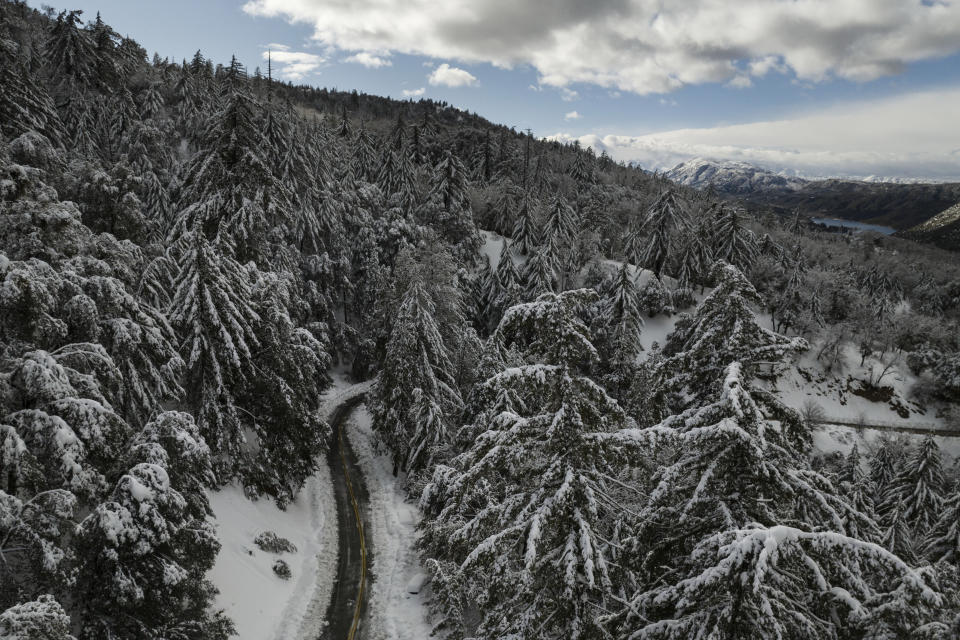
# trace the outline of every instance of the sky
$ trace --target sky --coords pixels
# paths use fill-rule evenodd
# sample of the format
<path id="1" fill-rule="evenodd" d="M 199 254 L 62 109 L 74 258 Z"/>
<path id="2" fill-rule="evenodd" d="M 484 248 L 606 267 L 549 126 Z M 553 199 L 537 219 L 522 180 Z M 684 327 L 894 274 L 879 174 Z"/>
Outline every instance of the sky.
<path id="1" fill-rule="evenodd" d="M 116 30 L 139 41 L 149 52 L 180 60 L 199 50 L 216 62 L 228 62 L 233 53 L 253 71 L 271 50 L 275 75 L 294 82 L 401 98 L 443 100 L 502 124 L 530 130 L 537 136 L 580 141 L 621 160 L 662 169 L 693 158 L 745 161 L 777 171 L 806 176 L 844 176 L 960 180 L 960 0 L 537 0 L 164 0 L 74 0 L 70 8 L 81 8 L 88 20 L 99 12 Z"/>

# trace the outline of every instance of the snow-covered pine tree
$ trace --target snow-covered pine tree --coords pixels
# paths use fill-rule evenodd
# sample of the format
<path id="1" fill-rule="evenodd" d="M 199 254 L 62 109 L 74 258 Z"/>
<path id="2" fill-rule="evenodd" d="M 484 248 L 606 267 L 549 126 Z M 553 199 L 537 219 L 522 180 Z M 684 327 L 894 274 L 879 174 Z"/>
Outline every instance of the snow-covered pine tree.
<path id="1" fill-rule="evenodd" d="M 237 407 L 237 393 L 248 376 L 254 375 L 253 350 L 259 346 L 256 330 L 260 318 L 250 303 L 252 291 L 246 270 L 230 257 L 214 247 L 202 232 L 194 231 L 185 238 L 186 247 L 181 260 L 182 267 L 176 282 L 176 289 L 171 307 L 171 321 L 185 339 L 182 350 L 186 366 L 186 380 L 187 400 L 197 419 L 201 434 L 209 445 L 223 457 L 218 464 L 218 474 L 223 481 L 229 474 L 228 469 L 241 458 L 245 448 L 244 428 Z"/>
<path id="2" fill-rule="evenodd" d="M 703 538 L 690 553 L 679 576 L 635 596 L 627 606 L 625 612 L 606 621 L 616 636 L 640 640 L 678 640 L 690 638 L 746 638 L 765 640 L 788 638 L 906 638 L 937 618 L 943 600 L 927 573 L 917 570 L 878 545 L 837 533 L 812 531 L 785 525 L 765 526 L 756 524 L 725 531 Z"/>
<path id="3" fill-rule="evenodd" d="M 468 597 L 479 604 L 481 619 L 474 638 L 513 637 L 535 639 L 602 637 L 597 615 L 609 601 L 612 569 L 604 532 L 620 507 L 610 496 L 609 482 L 616 474 L 620 445 L 603 437 L 623 425 L 623 411 L 600 387 L 576 371 L 596 356 L 585 326 L 578 316 L 579 310 L 597 298 L 588 289 L 541 296 L 537 301 L 509 308 L 493 339 L 498 348 L 517 347 L 530 364 L 501 370 L 479 386 L 475 396 L 485 422 L 469 449 L 447 466 L 438 466 L 420 502 L 434 517 L 424 528 L 423 547 L 438 558 L 460 564 L 467 577 L 460 582 Z M 503 411 L 487 411 L 490 406 L 499 406 Z"/>
<path id="4" fill-rule="evenodd" d="M 227 94 L 224 107 L 210 118 L 202 134 L 204 150 L 195 156 L 187 169 L 179 200 L 181 210 L 172 233 L 174 239 L 193 231 L 202 232 L 210 241 L 231 248 L 237 260 L 259 260 L 262 265 L 269 255 L 271 244 L 268 239 L 273 228 L 291 221 L 293 215 L 292 194 L 285 184 L 276 177 L 268 158 L 279 156 L 278 151 L 268 147 L 260 126 L 261 108 L 244 90 L 239 89 Z"/>
<path id="5" fill-rule="evenodd" d="M 796 447 L 782 425 L 791 413 L 770 396 L 750 387 L 736 362 L 728 367 L 719 401 L 672 416 L 655 428 L 622 435 L 669 447 L 668 463 L 655 472 L 648 504 L 639 515 L 639 526 L 628 542 L 634 569 L 643 586 L 618 615 L 608 621 L 614 632 L 637 638 L 686 638 L 691 633 L 713 633 L 721 637 L 779 638 L 786 637 L 846 637 L 850 634 L 875 633 L 877 637 L 899 637 L 933 618 L 940 599 L 928 577 L 910 568 L 903 560 L 869 540 L 879 534 L 872 520 L 849 503 L 826 477 L 810 469 L 804 452 Z M 911 613 L 904 619 L 887 615 L 891 606 Z M 768 416 L 779 416 L 780 425 L 772 425 Z"/>
<path id="6" fill-rule="evenodd" d="M 427 224 L 434 228 L 447 243 L 455 248 L 455 253 L 471 261 L 480 245 L 480 239 L 473 218 L 473 214 L 469 191 L 470 186 L 466 169 L 456 156 L 447 150 L 430 177 L 428 201 L 419 214 Z"/>
<path id="7" fill-rule="evenodd" d="M 932 435 L 927 435 L 913 452 L 898 479 L 899 490 L 904 499 L 903 516 L 913 530 L 921 535 L 925 535 L 941 515 L 944 496 L 944 480 L 940 450 Z"/>
<path id="8" fill-rule="evenodd" d="M 493 327 L 498 325 L 503 314 L 508 308 L 520 302 L 523 295 L 523 286 L 522 279 L 514 261 L 512 243 L 505 239 L 501 251 L 497 268 L 494 274 L 497 282 L 497 298 L 490 300 L 491 308 L 490 319 Z"/>
<path id="9" fill-rule="evenodd" d="M 630 267 L 624 262 L 613 279 L 603 307 L 606 324 L 603 333 L 606 354 L 601 348 L 601 360 L 605 362 L 609 372 L 603 379 L 604 384 L 614 397 L 621 401 L 630 385 L 634 373 L 637 356 L 641 350 L 640 335 L 644 324 L 638 290 L 630 273 Z"/>
<path id="10" fill-rule="evenodd" d="M 697 308 L 693 316 L 682 319 L 667 339 L 663 349 L 664 359 L 660 373 L 671 390 L 684 393 L 692 401 L 709 397 L 717 375 L 733 362 L 739 362 L 741 374 L 749 381 L 762 365 L 777 366 L 788 353 L 805 350 L 807 343 L 801 338 L 787 338 L 763 327 L 750 305 L 760 303 L 759 293 L 735 266 L 719 261 L 710 273 L 716 287 Z"/>
<path id="11" fill-rule="evenodd" d="M 868 475 L 864 470 L 858 448 L 855 443 L 845 459 L 840 480 L 843 492 L 852 506 L 859 512 L 874 518 L 873 488 Z M 851 532 L 854 536 L 858 535 L 858 531 L 852 530 Z"/>
<path id="12" fill-rule="evenodd" d="M 95 81 L 95 51 L 88 32 L 80 28 L 82 10 L 64 11 L 60 12 L 50 32 L 46 48 L 46 61 L 52 76 L 59 85 L 59 90 L 65 95 L 74 92 L 83 92 Z"/>
<path id="13" fill-rule="evenodd" d="M 915 561 L 917 546 L 915 537 L 905 513 L 908 508 L 902 495 L 897 495 L 885 515 L 883 522 L 885 528 L 879 542 L 884 548 L 909 562 Z"/>
<path id="14" fill-rule="evenodd" d="M 525 193 L 521 196 L 512 235 L 512 248 L 521 255 L 528 256 L 532 254 L 540 244 L 541 237 L 537 212 L 538 208 L 535 200 L 529 194 Z"/>
<path id="15" fill-rule="evenodd" d="M 896 492 L 896 480 L 898 473 L 896 460 L 899 458 L 894 450 L 894 441 L 886 435 L 881 435 L 877 440 L 876 447 L 870 459 L 869 468 L 870 481 L 873 491 L 872 497 L 874 506 L 879 516 L 885 511 L 885 506 L 889 503 L 891 494 Z"/>
<path id="16" fill-rule="evenodd" d="M 939 518 L 933 527 L 927 534 L 924 543 L 924 552 L 932 562 L 949 562 L 955 564 L 960 564 L 960 490 L 945 500 Z"/>
<path id="17" fill-rule="evenodd" d="M 373 426 L 379 438 L 393 454 L 394 470 L 418 471 L 429 466 L 432 460 L 431 451 L 444 437 L 438 432 L 445 431 L 462 404 L 453 378 L 448 348 L 444 343 L 434 317 L 435 306 L 421 279 L 415 278 L 410 284 L 401 301 L 386 350 L 381 372 L 374 389 Z M 428 414 L 431 419 L 429 432 L 421 428 L 421 418 Z"/>
<path id="18" fill-rule="evenodd" d="M 52 595 L 44 594 L 33 600 L 15 605 L 0 614 L 0 636 L 5 640 L 76 640 L 71 634 L 71 621 L 61 606 Z"/>
<path id="19" fill-rule="evenodd" d="M 641 252 L 637 257 L 637 265 L 650 269 L 659 280 L 669 263 L 676 259 L 682 235 L 688 230 L 691 224 L 686 204 L 681 200 L 678 192 L 673 189 L 666 189 L 650 207 L 639 231 L 644 234 L 646 243 Z"/>
<path id="20" fill-rule="evenodd" d="M 189 516 L 186 502 L 171 484 L 166 469 L 156 464 L 140 463 L 119 479 L 109 501 L 101 504 L 79 524 L 77 535 L 79 555 L 77 586 L 85 596 L 81 606 L 82 638 L 129 637 L 161 637 L 181 628 L 186 638 L 228 638 L 233 626 L 220 613 L 211 615 L 208 608 L 216 589 L 202 576 L 212 567 L 219 547 L 212 525 Z"/>
<path id="21" fill-rule="evenodd" d="M 557 278 L 555 266 L 551 255 L 542 247 L 535 251 L 528 259 L 524 268 L 524 300 L 533 300 L 543 294 L 555 291 Z"/>
<path id="22" fill-rule="evenodd" d="M 745 214 L 736 206 L 725 204 L 715 205 L 713 237 L 714 241 L 714 254 L 717 259 L 725 261 L 735 266 L 744 272 L 748 272 L 758 254 L 758 245 L 755 235 L 745 224 Z"/>

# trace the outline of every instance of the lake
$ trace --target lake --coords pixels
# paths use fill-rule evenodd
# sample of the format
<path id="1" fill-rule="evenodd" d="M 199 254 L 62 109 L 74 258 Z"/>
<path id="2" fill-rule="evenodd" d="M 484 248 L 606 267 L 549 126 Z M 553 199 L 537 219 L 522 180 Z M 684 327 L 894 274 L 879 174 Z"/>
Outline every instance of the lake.
<path id="1" fill-rule="evenodd" d="M 896 230 L 892 227 L 872 224 L 848 220 L 838 219 L 812 218 L 813 222 L 824 226 L 848 228 L 857 231 L 872 231 L 887 235 L 893 234 Z"/>

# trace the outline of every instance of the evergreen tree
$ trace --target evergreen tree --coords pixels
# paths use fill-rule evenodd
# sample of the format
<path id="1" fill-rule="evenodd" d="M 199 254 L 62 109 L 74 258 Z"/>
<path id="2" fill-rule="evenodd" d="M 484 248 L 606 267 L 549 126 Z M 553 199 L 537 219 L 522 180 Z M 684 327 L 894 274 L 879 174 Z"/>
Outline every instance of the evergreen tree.
<path id="1" fill-rule="evenodd" d="M 744 215 L 737 207 L 721 204 L 715 205 L 714 240 L 714 253 L 717 259 L 726 261 L 745 272 L 750 269 L 759 252 L 756 239 L 752 231 L 745 226 Z"/>
<path id="2" fill-rule="evenodd" d="M 210 615 L 206 609 L 216 590 L 201 576 L 212 567 L 219 548 L 212 526 L 202 521 L 197 522 L 188 515 L 185 500 L 170 484 L 167 472 L 159 465 L 143 463 L 134 467 L 118 481 L 110 500 L 100 505 L 79 525 L 78 534 L 81 553 L 77 585 L 86 594 L 82 606 L 82 638 L 125 637 L 154 637 L 176 632 L 187 638 L 227 638 L 233 627 L 223 617 Z"/>
<path id="3" fill-rule="evenodd" d="M 685 204 L 681 201 L 678 193 L 669 188 L 661 194 L 649 209 L 640 230 L 646 234 L 646 245 L 637 257 L 637 264 L 653 271 L 656 277 L 660 279 L 669 261 L 674 259 L 678 250 L 680 237 L 690 226 L 689 216 Z"/>
<path id="4" fill-rule="evenodd" d="M 0 614 L 0 636 L 6 640 L 76 640 L 70 633 L 71 629 L 70 618 L 66 614 L 60 604 L 49 594 L 40 595 L 36 600 L 16 605 Z"/>
<path id="5" fill-rule="evenodd" d="M 665 358 L 662 367 L 664 378 L 672 389 L 686 393 L 688 397 L 701 399 L 709 396 L 711 381 L 732 362 L 739 362 L 742 374 L 747 379 L 751 379 L 763 364 L 777 365 L 789 352 L 804 350 L 808 344 L 802 338 L 787 338 L 762 327 L 750 305 L 759 304 L 760 298 L 756 290 L 736 267 L 720 262 L 714 268 L 711 275 L 716 287 L 698 307 L 694 315 L 678 322 L 675 329 L 668 337 L 663 350 Z"/>
<path id="6" fill-rule="evenodd" d="M 533 300 L 545 293 L 553 292 L 556 287 L 556 273 L 554 263 L 549 253 L 541 247 L 527 261 L 524 272 L 524 299 Z"/>
<path id="7" fill-rule="evenodd" d="M 444 343 L 434 317 L 435 306 L 422 281 L 416 278 L 409 286 L 401 301 L 387 347 L 382 370 L 374 389 L 376 401 L 373 406 L 374 428 L 380 438 L 393 453 L 395 474 L 398 469 L 415 471 L 428 467 L 432 459 L 432 452 L 445 437 L 447 425 L 462 403 L 453 378 L 448 348 Z M 423 417 L 429 417 L 429 425 L 421 423 Z"/>
<path id="8" fill-rule="evenodd" d="M 900 491 L 904 501 L 903 517 L 909 523 L 913 530 L 923 534 L 927 533 L 940 516 L 944 497 L 943 487 L 944 483 L 940 450 L 933 437 L 927 434 L 911 456 L 899 478 Z"/>
<path id="9" fill-rule="evenodd" d="M 435 517 L 425 528 L 423 544 L 430 553 L 457 563 L 475 577 L 462 587 L 483 607 L 476 637 L 571 638 L 601 637 L 597 613 L 608 602 L 613 568 L 609 566 L 609 552 L 603 541 L 610 515 L 619 511 L 610 501 L 607 477 L 617 473 L 613 465 L 620 449 L 613 441 L 602 438 L 622 425 L 623 411 L 595 383 L 575 372 L 579 362 L 595 353 L 584 325 L 577 317 L 578 310 L 594 299 L 584 290 L 543 296 L 535 302 L 510 308 L 493 338 L 502 347 L 516 346 L 534 363 L 500 371 L 479 386 L 479 404 L 504 407 L 504 411 L 483 411 L 486 422 L 473 444 L 449 466 L 438 466 L 420 501 Z"/>
<path id="10" fill-rule="evenodd" d="M 245 437 L 237 406 L 237 392 L 248 377 L 254 375 L 253 352 L 259 345 L 255 327 L 260 319 L 250 304 L 251 288 L 245 271 L 236 261 L 216 250 L 202 232 L 192 232 L 186 239 L 187 246 L 182 259 L 171 309 L 171 320 L 185 338 L 182 349 L 186 370 L 187 399 L 196 416 L 202 437 L 217 451 L 231 459 L 240 459 L 245 448 Z"/>
<path id="11" fill-rule="evenodd" d="M 520 254 L 527 256 L 532 254 L 540 242 L 540 237 L 535 202 L 525 193 L 521 198 L 520 204 L 512 234 L 512 248 Z"/>

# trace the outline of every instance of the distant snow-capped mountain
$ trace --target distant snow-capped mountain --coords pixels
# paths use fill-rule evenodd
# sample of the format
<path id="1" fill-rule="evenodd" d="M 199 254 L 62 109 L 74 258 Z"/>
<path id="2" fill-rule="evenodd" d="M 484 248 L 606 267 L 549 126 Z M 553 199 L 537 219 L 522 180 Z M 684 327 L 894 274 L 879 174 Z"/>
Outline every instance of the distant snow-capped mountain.
<path id="1" fill-rule="evenodd" d="M 664 172 L 665 176 L 678 183 L 696 188 L 705 188 L 712 184 L 718 191 L 733 194 L 742 194 L 755 192 L 760 190 L 775 191 L 796 191 L 805 187 L 810 183 L 828 180 L 836 180 L 882 184 L 934 184 L 943 182 L 923 179 L 871 175 L 867 176 L 841 176 L 835 175 L 813 176 L 785 170 L 776 171 L 760 167 L 747 162 L 730 160 L 718 161 L 705 158 L 696 158 L 680 163 Z"/>
<path id="2" fill-rule="evenodd" d="M 891 180 L 873 176 L 866 178 L 818 178 L 768 170 L 742 161 L 716 161 L 703 158 L 695 158 L 681 163 L 664 172 L 665 177 L 683 185 L 699 189 L 714 188 L 719 195 L 730 196 L 785 213 L 799 210 L 807 215 L 846 219 L 889 226 L 902 230 L 910 229 L 957 203 L 960 198 L 960 183 L 926 183 L 909 180 Z M 927 238 L 927 233 L 918 233 L 914 236 Z"/>
<path id="3" fill-rule="evenodd" d="M 771 171 L 741 161 L 714 161 L 702 158 L 697 158 L 679 164 L 664 173 L 666 177 L 678 183 L 695 188 L 706 188 L 710 186 L 723 193 L 742 195 L 762 191 L 795 191 L 801 189 L 809 182 L 805 179 Z"/>

